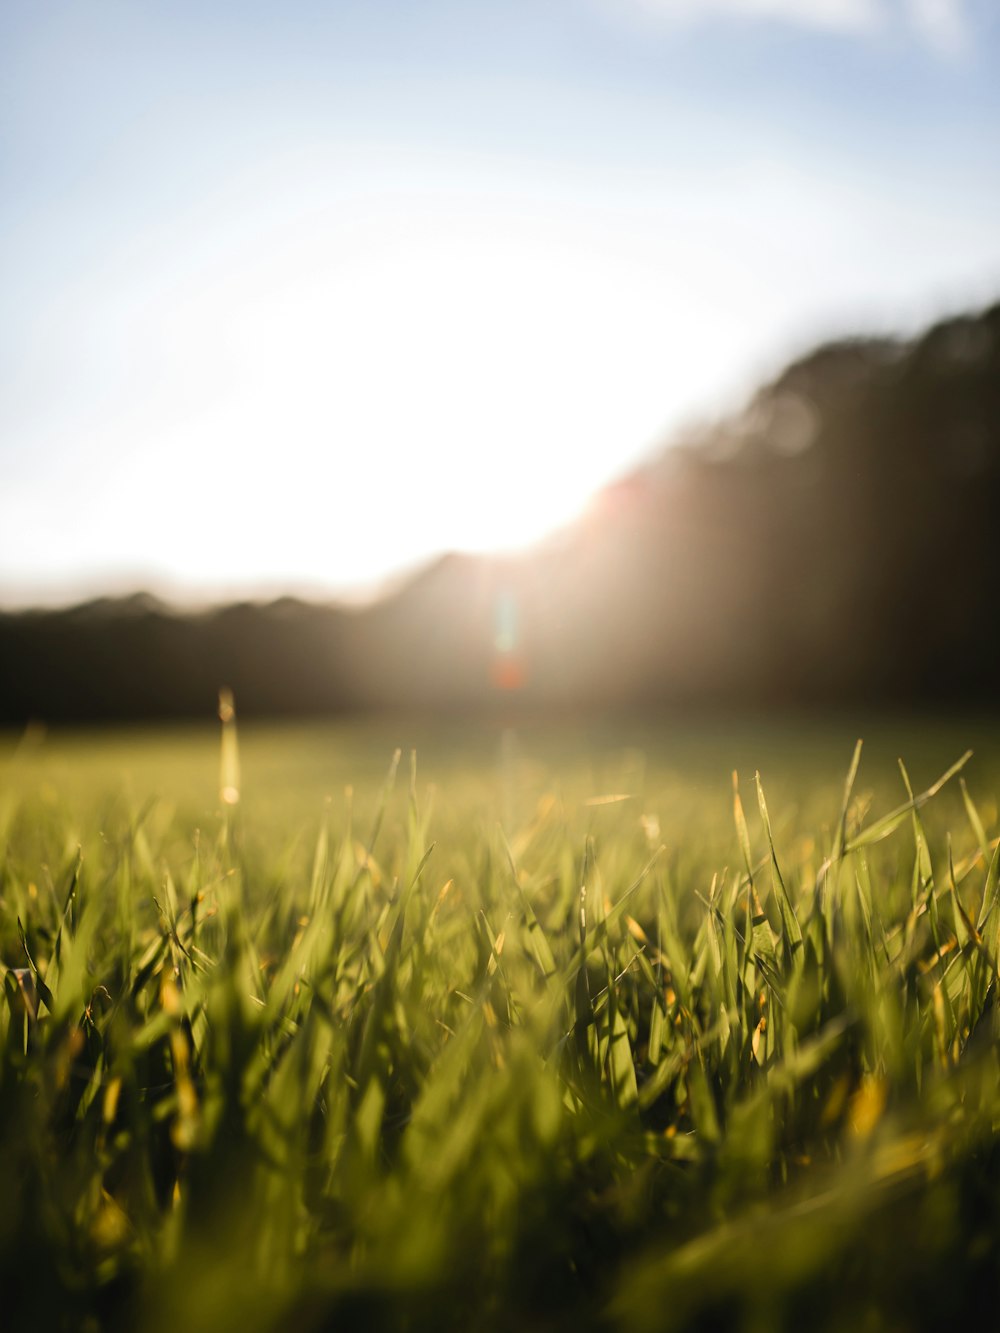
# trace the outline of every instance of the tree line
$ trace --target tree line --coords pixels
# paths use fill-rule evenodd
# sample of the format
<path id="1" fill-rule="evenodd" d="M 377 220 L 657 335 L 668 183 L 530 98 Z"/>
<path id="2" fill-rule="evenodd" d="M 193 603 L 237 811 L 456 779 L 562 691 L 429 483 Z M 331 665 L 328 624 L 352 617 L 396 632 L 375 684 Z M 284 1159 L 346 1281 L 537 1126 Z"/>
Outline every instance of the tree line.
<path id="1" fill-rule="evenodd" d="M 443 557 L 384 600 L 357 609 L 285 599 L 187 614 L 142 595 L 62 610 L 0 614 L 0 723 L 205 717 L 223 684 L 233 689 L 243 715 L 304 715 L 388 707 L 460 710 L 644 706 L 687 702 L 819 705 L 850 701 L 950 704 L 989 703 L 994 696 L 999 634 L 1000 544 L 995 533 L 1000 491 L 1000 304 L 941 322 L 912 340 L 847 339 L 817 347 L 759 390 L 741 413 L 690 432 L 597 496 L 584 517 L 530 553 L 513 558 Z"/>

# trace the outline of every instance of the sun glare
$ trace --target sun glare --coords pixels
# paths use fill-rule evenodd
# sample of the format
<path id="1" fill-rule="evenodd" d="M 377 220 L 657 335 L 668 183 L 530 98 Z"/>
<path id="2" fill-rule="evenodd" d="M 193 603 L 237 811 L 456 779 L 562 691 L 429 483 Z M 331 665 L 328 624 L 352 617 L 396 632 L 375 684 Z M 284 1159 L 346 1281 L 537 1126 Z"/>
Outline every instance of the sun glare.
<path id="1" fill-rule="evenodd" d="M 94 359 L 61 408 L 73 414 L 71 433 L 37 419 L 33 449 L 59 453 L 64 488 L 27 518 L 13 479 L 7 508 L 19 517 L 18 559 L 41 572 L 80 568 L 85 547 L 93 586 L 108 570 L 139 585 L 224 597 L 281 588 L 352 595 L 448 550 L 500 552 L 526 547 L 574 519 L 602 486 L 667 437 L 667 425 L 706 401 L 719 365 L 736 361 L 753 322 L 738 312 L 758 308 L 767 274 L 722 250 L 709 229 L 653 191 L 628 203 L 549 188 L 530 177 L 449 189 L 459 173 L 417 184 L 391 162 L 376 183 L 347 177 L 342 198 L 330 190 L 338 160 L 320 160 L 314 194 L 303 183 L 302 167 L 269 167 L 223 190 L 210 215 L 197 215 L 168 236 L 157 230 L 122 256 L 113 293 L 92 276 L 78 280 L 66 309 L 77 311 L 44 347 L 47 359 L 86 338 Z M 88 494 L 85 534 L 76 497 Z M 282 207 L 265 208 L 254 201 L 278 196 Z M 104 462 L 96 487 L 93 459 Z"/>
<path id="2" fill-rule="evenodd" d="M 105 313 L 101 342 L 116 357 L 132 338 L 142 350 L 113 430 L 95 413 L 92 441 L 118 433 L 117 458 L 102 482 L 101 502 L 109 514 L 107 564 L 125 550 L 166 552 L 164 567 L 176 581 L 245 587 L 265 581 L 341 588 L 372 582 L 441 550 L 506 551 L 534 542 L 576 516 L 599 486 L 657 439 L 673 385 L 664 376 L 683 383 L 685 348 L 665 346 L 662 289 L 649 252 L 630 255 L 605 243 L 599 226 L 569 234 L 560 214 L 523 215 L 486 203 L 477 211 L 407 199 L 357 216 L 320 210 L 249 238 L 225 255 L 207 252 L 203 268 L 144 296 L 144 306 Z M 177 511 L 188 516 L 183 544 L 168 529 Z M 89 453 L 86 420 L 80 419 L 80 467 Z M 157 498 L 146 510 L 133 501 L 143 493 Z M 45 540 L 58 544 L 59 517 Z"/>
<path id="3" fill-rule="evenodd" d="M 228 356 L 238 387 L 229 408 L 244 421 L 243 475 L 273 493 L 265 461 L 276 453 L 283 467 L 294 462 L 299 504 L 290 505 L 280 540 L 293 550 L 302 542 L 301 505 L 310 510 L 324 493 L 338 516 L 326 536 L 338 570 L 364 577 L 375 523 L 380 556 L 385 562 L 434 548 L 503 549 L 530 543 L 573 516 L 607 475 L 608 440 L 620 440 L 620 455 L 650 442 L 663 410 L 635 393 L 644 369 L 625 348 L 621 329 L 644 321 L 637 281 L 611 264 L 519 238 L 461 231 L 445 237 L 428 233 L 370 242 L 348 262 L 308 261 L 300 272 L 260 283 L 258 274 L 226 307 L 236 315 L 209 312 L 208 327 L 224 323 Z"/>

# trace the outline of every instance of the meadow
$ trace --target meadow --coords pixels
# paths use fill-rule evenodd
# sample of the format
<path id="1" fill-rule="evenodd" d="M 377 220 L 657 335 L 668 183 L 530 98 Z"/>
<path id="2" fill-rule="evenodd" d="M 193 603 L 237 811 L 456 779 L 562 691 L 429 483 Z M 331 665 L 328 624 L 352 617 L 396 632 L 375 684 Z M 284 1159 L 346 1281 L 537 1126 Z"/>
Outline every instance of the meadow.
<path id="1" fill-rule="evenodd" d="M 1000 1296 L 1000 1085 L 997 992 L 1000 945 L 1000 726 L 995 719 L 657 717 L 513 724 L 395 719 L 240 729 L 226 704 L 221 724 L 153 731 L 8 735 L 0 744 L 0 1181 L 0 1292 L 5 1324 L 72 1329 L 784 1329 L 911 1329 L 971 1319 Z"/>

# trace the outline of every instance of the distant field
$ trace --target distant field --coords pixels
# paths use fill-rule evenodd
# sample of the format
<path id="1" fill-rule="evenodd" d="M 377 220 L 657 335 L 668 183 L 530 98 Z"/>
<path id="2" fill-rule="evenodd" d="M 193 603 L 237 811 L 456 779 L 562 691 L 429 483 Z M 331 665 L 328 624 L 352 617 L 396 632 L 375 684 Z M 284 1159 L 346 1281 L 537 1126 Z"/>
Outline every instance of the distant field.
<path id="1" fill-rule="evenodd" d="M 998 1022 L 1000 723 L 986 719 L 751 720 L 719 717 L 522 725 L 394 720 L 280 727 L 220 725 L 151 732 L 7 736 L 0 745 L 0 965 L 0 1178 L 9 1183 L 0 1217 L 0 1280 L 10 1318 L 65 1327 L 408 1328 L 918 1327 L 946 1323 L 995 1290 L 1000 1261 L 1000 1084 Z M 844 785 L 859 734 L 866 742 L 849 790 Z M 965 767 L 923 797 L 971 747 Z"/>
<path id="2" fill-rule="evenodd" d="M 469 817 L 505 826 L 509 835 L 533 817 L 540 797 L 559 795 L 576 831 L 617 829 L 649 812 L 658 816 L 668 848 L 680 852 L 696 829 L 713 837 L 704 858 L 712 868 L 736 846 L 729 792 L 734 768 L 746 783 L 759 768 L 783 825 L 813 833 L 837 817 L 844 776 L 857 738 L 865 742 L 857 789 L 885 808 L 897 802 L 903 789 L 896 760 L 904 758 L 914 783 L 926 785 L 968 748 L 974 752 L 965 776 L 994 816 L 1000 793 L 1000 717 L 879 717 L 847 715 L 835 718 L 675 717 L 566 721 L 550 724 L 390 719 L 267 725 L 240 722 L 241 804 L 247 831 L 276 853 L 293 834 L 312 838 L 326 809 L 335 823 L 344 811 L 347 787 L 363 811 L 377 798 L 393 751 L 399 747 L 408 774 L 410 752 L 416 750 L 419 788 L 444 794 L 435 811 L 436 823 L 458 817 L 467 833 Z M 90 732 L 59 730 L 0 734 L 0 802 L 32 798 L 82 819 L 80 838 L 97 837 L 95 823 L 155 800 L 162 819 L 169 814 L 177 833 L 213 828 L 219 817 L 219 723 L 212 717 L 204 725 Z M 598 812 L 585 801 L 611 792 L 630 796 L 623 808 Z M 935 806 L 952 816 L 962 803 L 954 792 Z"/>

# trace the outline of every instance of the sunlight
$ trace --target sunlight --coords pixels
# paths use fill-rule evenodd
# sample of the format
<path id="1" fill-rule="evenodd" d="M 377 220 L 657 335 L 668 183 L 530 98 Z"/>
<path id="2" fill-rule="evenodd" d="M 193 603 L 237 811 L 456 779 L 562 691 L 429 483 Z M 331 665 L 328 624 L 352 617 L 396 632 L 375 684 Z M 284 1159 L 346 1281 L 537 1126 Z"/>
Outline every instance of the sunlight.
<path id="1" fill-rule="evenodd" d="M 652 442 L 662 417 L 662 393 L 638 392 L 640 379 L 656 385 L 631 336 L 627 353 L 620 329 L 651 323 L 636 277 L 625 266 L 519 237 L 456 230 L 443 238 L 430 225 L 416 233 L 376 239 L 343 261 L 306 253 L 299 273 L 241 275 L 218 307 L 188 312 L 192 325 L 223 330 L 233 393 L 228 397 L 229 434 L 245 442 L 239 468 L 249 493 L 272 496 L 275 483 L 266 462 L 278 440 L 283 465 L 294 464 L 301 493 L 288 510 L 280 541 L 301 546 L 301 517 L 323 493 L 336 507 L 340 532 L 357 551 L 352 566 L 337 533 L 326 533 L 337 552 L 328 572 L 364 577 L 371 548 L 371 512 L 377 508 L 380 557 L 388 563 L 425 549 L 509 549 L 534 541 L 575 515 L 607 474 L 608 440 L 620 441 L 619 458 Z"/>
<path id="2" fill-rule="evenodd" d="M 343 588 L 390 573 L 438 550 L 505 551 L 534 542 L 578 515 L 598 486 L 660 438 L 666 402 L 697 380 L 689 352 L 665 334 L 661 296 L 666 279 L 649 250 L 603 247 L 599 228 L 568 235 L 560 216 L 508 216 L 413 205 L 399 218 L 384 210 L 322 227 L 315 218 L 261 237 L 212 267 L 212 283 L 194 281 L 161 295 L 144 318 L 155 334 L 154 357 L 147 351 L 134 389 L 155 429 L 145 425 L 143 450 L 121 450 L 102 487 L 106 505 L 120 514 L 113 533 L 117 547 L 168 549 L 176 577 L 248 583 L 257 578 L 311 579 Z M 166 516 L 177 506 L 190 517 L 184 544 L 170 541 Z M 139 512 L 125 497 L 153 490 L 160 497 L 154 513 Z M 684 326 L 675 309 L 668 327 L 677 341 Z"/>

